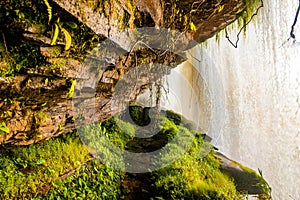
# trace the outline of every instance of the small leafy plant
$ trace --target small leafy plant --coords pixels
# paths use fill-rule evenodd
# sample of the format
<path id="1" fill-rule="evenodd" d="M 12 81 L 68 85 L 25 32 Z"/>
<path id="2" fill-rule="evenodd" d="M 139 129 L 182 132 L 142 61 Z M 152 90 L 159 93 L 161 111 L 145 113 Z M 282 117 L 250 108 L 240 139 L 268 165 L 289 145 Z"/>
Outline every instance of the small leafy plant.
<path id="1" fill-rule="evenodd" d="M 18 147 L 0 146 L 0 155 L 1 153 L 0 162 L 0 199 L 30 199 L 46 192 L 45 188 L 51 187 L 52 183 L 59 179 L 60 176 L 76 168 L 85 162 L 90 157 L 87 149 L 80 141 L 76 134 L 67 134 L 41 143 L 22 147 Z"/>
<path id="2" fill-rule="evenodd" d="M 67 99 L 68 97 L 69 99 L 73 97 L 74 92 L 76 84 L 76 80 L 71 80 L 71 84 L 72 83 L 68 93 L 67 95 Z"/>
<path id="3" fill-rule="evenodd" d="M 54 31 L 51 43 L 51 45 L 54 45 L 56 42 L 58 38 L 60 31 L 64 34 L 65 42 L 65 50 L 69 50 L 71 46 L 72 40 L 72 38 L 70 34 L 66 29 L 62 27 L 63 23 L 60 22 L 60 18 L 58 18 L 54 25 Z"/>
<path id="4" fill-rule="evenodd" d="M 44 0 L 45 5 L 47 6 L 48 16 L 48 24 L 50 24 L 52 17 L 52 8 L 47 0 Z"/>
<path id="5" fill-rule="evenodd" d="M 66 29 L 62 27 L 64 23 L 60 22 L 60 19 L 59 16 L 53 26 L 54 31 L 53 34 L 52 39 L 50 44 L 53 45 L 55 44 L 58 38 L 60 32 L 62 32 L 64 36 L 65 40 L 65 50 L 69 50 L 71 46 L 72 40 L 72 38 L 70 34 Z M 48 17 L 48 23 L 49 25 L 52 19 L 52 8 L 47 0 L 44 0 L 46 7 L 47 5 Z M 65 23 L 70 27 L 74 29 L 78 28 L 76 23 L 69 22 Z"/>
<path id="6" fill-rule="evenodd" d="M 10 132 L 10 131 L 8 127 L 7 127 L 5 122 L 2 122 L 0 125 L 0 134 L 6 134 L 4 133 L 9 134 Z"/>
<path id="7" fill-rule="evenodd" d="M 197 28 L 193 22 L 191 22 L 189 23 L 191 31 L 196 31 L 197 29 Z"/>

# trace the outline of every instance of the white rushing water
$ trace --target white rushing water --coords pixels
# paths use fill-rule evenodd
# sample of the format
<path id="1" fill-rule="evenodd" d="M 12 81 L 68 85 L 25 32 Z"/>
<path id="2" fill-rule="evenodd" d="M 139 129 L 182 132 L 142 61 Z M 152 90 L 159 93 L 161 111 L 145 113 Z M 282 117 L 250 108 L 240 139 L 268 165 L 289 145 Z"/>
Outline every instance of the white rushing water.
<path id="1" fill-rule="evenodd" d="M 213 137 L 213 142 L 224 154 L 237 161 L 254 169 L 261 169 L 265 178 L 272 188 L 272 197 L 276 200 L 300 199 L 300 45 L 288 43 L 282 45 L 289 38 L 290 27 L 293 22 L 295 13 L 298 5 L 298 1 L 267 0 L 254 21 L 247 26 L 246 36 L 242 34 L 237 49 L 230 45 L 223 33 L 219 43 L 213 38 L 190 51 L 190 63 L 185 63 L 174 70 L 168 80 L 171 93 L 174 92 L 174 98 L 168 101 L 172 103 L 168 107 L 176 110 L 191 119 L 198 121 L 201 128 Z M 300 39 L 300 30 L 299 25 L 295 30 L 296 38 Z M 235 28 L 230 31 L 231 38 L 235 39 Z"/>

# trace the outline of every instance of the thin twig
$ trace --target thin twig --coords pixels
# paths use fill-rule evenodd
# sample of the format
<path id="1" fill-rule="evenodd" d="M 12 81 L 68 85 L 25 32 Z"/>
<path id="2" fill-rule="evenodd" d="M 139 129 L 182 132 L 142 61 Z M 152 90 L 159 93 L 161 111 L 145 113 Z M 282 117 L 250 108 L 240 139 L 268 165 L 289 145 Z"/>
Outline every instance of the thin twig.
<path id="1" fill-rule="evenodd" d="M 230 39 L 227 29 L 228 23 L 225 18 L 224 16 L 224 20 L 226 23 L 225 32 L 226 36 L 225 36 L 229 42 L 233 47 L 237 48 L 238 44 L 240 38 L 239 37 L 243 29 L 245 29 L 248 25 L 258 13 L 260 9 L 264 7 L 264 5 L 263 0 L 261 0 L 261 5 L 257 8 L 255 13 L 251 16 L 250 20 L 242 26 L 238 33 L 236 37 L 237 37 L 237 41 L 236 39 L 235 43 Z"/>
<path id="2" fill-rule="evenodd" d="M 9 52 L 7 46 L 5 35 L 3 31 L 1 30 L 0 30 L 2 34 L 4 46 L 5 48 L 5 53 L 11 60 L 14 64 L 17 64 L 14 58 L 11 57 Z"/>
<path id="3" fill-rule="evenodd" d="M 2 35 L 5 49 L 7 53 L 8 50 L 5 37 L 4 32 L 1 30 Z"/>
<path id="4" fill-rule="evenodd" d="M 58 178 L 59 180 L 63 180 L 70 176 L 71 175 L 78 170 L 84 165 L 88 162 L 95 159 L 95 157 L 91 157 L 89 158 L 79 165 L 79 166 L 72 170 L 67 172 L 62 175 L 61 174 Z"/>
<path id="5" fill-rule="evenodd" d="M 185 32 L 181 32 L 173 43 L 173 44 L 171 45 L 163 52 L 158 56 L 162 56 L 168 52 L 171 52 L 171 48 L 173 45 L 174 44 L 177 44 L 176 43 L 184 33 Z"/>
<path id="6" fill-rule="evenodd" d="M 294 21 L 291 27 L 290 36 L 287 41 L 289 41 L 292 37 L 294 42 L 296 41 L 296 38 L 294 32 L 294 28 L 297 22 L 300 9 L 300 0 L 299 1 L 299 2 L 298 6 L 294 20 Z"/>
<path id="7" fill-rule="evenodd" d="M 129 56 L 137 45 L 140 43 L 144 45 L 148 48 L 156 55 L 157 55 L 157 54 L 153 48 L 152 48 L 147 44 L 142 41 L 137 41 L 132 47 L 129 52 L 129 53 L 126 58 L 123 64 L 124 65 L 125 65 L 127 61 Z"/>

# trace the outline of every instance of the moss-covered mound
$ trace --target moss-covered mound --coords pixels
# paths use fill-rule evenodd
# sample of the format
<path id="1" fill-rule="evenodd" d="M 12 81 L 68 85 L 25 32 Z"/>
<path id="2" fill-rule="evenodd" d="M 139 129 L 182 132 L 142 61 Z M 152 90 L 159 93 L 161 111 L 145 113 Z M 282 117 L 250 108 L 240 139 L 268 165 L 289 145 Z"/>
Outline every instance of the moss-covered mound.
<path id="1" fill-rule="evenodd" d="M 0 150 L 1 154 L 0 163 L 0 199 L 129 199 L 242 199 L 246 194 L 238 191 L 232 178 L 221 171 L 220 161 L 211 145 L 203 139 L 203 134 L 194 130 L 190 130 L 180 123 L 182 116 L 170 111 L 159 113 L 158 120 L 159 132 L 155 135 L 144 140 L 135 137 L 139 126 L 134 123 L 121 120 L 122 116 L 116 116 L 100 124 L 93 124 L 83 127 L 79 130 L 80 138 L 77 132 L 65 135 L 37 144 L 33 144 L 26 147 L 2 146 Z M 164 147 L 168 147 L 163 150 L 159 159 L 151 161 L 154 166 L 165 166 L 157 170 L 139 174 L 131 173 L 126 173 L 126 161 L 122 156 L 118 157 L 118 161 L 124 168 L 120 171 L 102 164 L 103 159 L 97 159 L 100 151 L 103 158 L 113 158 L 114 154 L 104 146 L 99 146 L 99 142 L 104 137 L 119 149 L 134 152 L 147 152 Z M 134 107 L 129 110 L 135 110 L 135 113 L 142 113 L 144 108 Z M 180 142 L 168 144 L 175 139 L 181 133 Z M 190 142 L 185 150 L 180 143 Z M 89 133 L 87 137 L 82 137 L 82 133 Z M 81 140 L 88 144 L 88 148 L 82 144 Z M 174 159 L 171 164 L 163 165 Z M 176 160 L 172 157 L 179 156 Z"/>

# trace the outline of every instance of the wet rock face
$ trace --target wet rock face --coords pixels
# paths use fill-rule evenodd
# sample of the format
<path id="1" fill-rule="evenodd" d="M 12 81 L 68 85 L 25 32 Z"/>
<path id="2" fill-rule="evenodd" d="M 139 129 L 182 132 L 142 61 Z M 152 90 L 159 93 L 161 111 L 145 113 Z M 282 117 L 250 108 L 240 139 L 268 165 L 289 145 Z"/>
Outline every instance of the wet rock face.
<path id="1" fill-rule="evenodd" d="M 224 173 L 228 174 L 229 176 L 233 178 L 236 185 L 237 190 L 242 192 L 246 192 L 251 195 L 263 194 L 264 192 L 262 188 L 267 186 L 267 182 L 263 179 L 263 177 L 258 175 L 255 171 L 251 169 L 246 167 L 239 163 L 230 159 L 221 153 L 217 151 L 216 156 L 220 161 L 220 170 Z"/>
<path id="2" fill-rule="evenodd" d="M 161 62 L 176 63 L 176 59 L 171 55 L 166 57 L 162 60 L 155 60 L 155 56 L 149 57 L 146 61 L 142 55 L 137 59 L 137 55 L 147 54 L 147 50 L 141 51 L 131 52 L 131 55 L 125 55 L 118 60 L 115 65 L 105 69 L 97 68 L 100 79 L 91 80 L 91 77 L 79 77 L 74 75 L 72 67 L 74 63 L 69 60 L 67 66 L 72 65 L 67 68 L 64 67 L 57 69 L 59 73 L 55 73 L 49 72 L 47 68 L 42 68 L 35 72 L 30 72 L 30 74 L 17 76 L 13 78 L 7 79 L 6 84 L 1 85 L 2 95 L 0 107 L 3 112 L 0 113 L 0 118 L 6 125 L 10 131 L 5 134 L 0 134 L 0 144 L 27 145 L 51 138 L 70 131 L 76 128 L 74 119 L 79 115 L 74 107 L 84 107 L 84 111 L 80 117 L 84 119 L 83 123 L 78 125 L 83 125 L 97 121 L 103 121 L 123 111 L 130 101 L 134 101 L 137 95 L 150 84 L 161 78 L 165 74 L 169 73 L 171 69 L 166 69 L 159 64 L 151 68 L 146 64 L 142 65 L 142 63 Z M 77 82 L 78 86 L 75 89 L 74 94 L 71 99 L 68 96 L 72 83 L 73 78 L 78 78 Z M 133 73 L 128 73 L 136 66 L 143 66 L 138 68 L 139 78 L 136 77 L 136 71 Z M 90 80 L 95 82 L 95 87 L 85 84 Z M 92 64 L 90 71 L 91 75 L 94 69 Z M 59 75 L 54 78 L 54 74 Z M 80 85 L 84 81 L 83 87 Z M 126 64 L 123 63 L 126 59 Z M 68 68 L 70 72 L 66 71 Z"/>
<path id="3" fill-rule="evenodd" d="M 22 11 L 30 16 L 31 10 L 34 4 L 39 20 L 30 24 L 26 24 L 18 19 L 1 19 L 2 38 L 0 42 L 0 53 L 5 59 L 0 62 L 0 70 L 7 69 L 10 63 L 17 63 L 22 67 L 10 78 L 0 76 L 0 124 L 4 123 L 10 131 L 6 133 L 0 132 L 0 144 L 26 145 L 53 137 L 69 131 L 75 129 L 73 103 L 69 93 L 74 79 L 85 80 L 91 77 L 78 77 L 78 71 L 91 49 L 111 36 L 128 29 L 132 30 L 138 27 L 147 27 L 166 28 L 162 30 L 176 30 L 181 36 L 175 49 L 169 54 L 163 51 L 154 53 L 151 49 L 135 50 L 129 54 L 125 49 L 103 49 L 103 54 L 121 53 L 122 57 L 108 62 L 105 69 L 97 69 L 101 79 L 97 80 L 96 87 L 87 87 L 81 91 L 75 89 L 74 93 L 75 103 L 86 105 L 85 119 L 87 124 L 97 120 L 102 121 L 124 110 L 127 102 L 135 100 L 136 96 L 151 84 L 170 72 L 162 67 L 155 67 L 137 68 L 137 66 L 156 63 L 162 65 L 174 67 L 185 60 L 179 54 L 212 36 L 238 17 L 236 16 L 246 7 L 243 0 L 217 0 L 209 1 L 203 0 L 197 1 L 151 0 L 121 0 L 117 1 L 101 0 L 84 1 L 66 0 L 53 0 L 52 5 L 53 16 L 60 17 L 63 27 L 67 29 L 72 38 L 71 49 L 65 50 L 66 42 L 61 31 L 55 45 L 51 45 L 52 41 L 54 23 L 57 23 L 57 19 L 52 19 L 51 23 L 47 25 L 48 16 L 47 9 L 43 1 L 25 1 L 26 6 Z M 168 43 L 167 37 L 163 40 L 160 30 L 153 28 L 149 39 L 145 43 L 160 47 L 167 45 L 158 43 Z M 127 75 L 132 70 L 139 70 L 139 81 L 132 82 L 135 77 Z M 66 25 L 68 21 L 76 22 L 78 29 L 73 29 Z M 119 99 L 126 99 L 126 102 L 113 102 L 111 98 L 117 94 Z M 129 41 L 128 45 L 132 45 L 130 36 L 122 35 L 121 41 Z M 9 7 L 20 6 L 10 0 L 4 0 Z M 96 105 L 99 108 L 94 116 L 93 110 Z M 95 102 L 91 101 L 90 97 L 95 97 Z M 95 84 L 95 80 L 91 80 L 91 84 Z M 128 88 L 134 88 L 130 92 Z M 15 49 L 14 53 L 9 51 Z M 28 54 L 21 51 L 28 51 Z M 110 109 L 113 104 L 114 109 Z M 77 85 L 81 84 L 78 80 Z M 147 34 L 147 30 L 143 34 Z"/>
<path id="4" fill-rule="evenodd" d="M 65 0 L 53 0 L 59 5 L 85 23 L 97 34 L 101 34 L 107 37 L 114 35 L 126 28 L 144 27 L 153 26 L 157 28 L 166 28 L 183 32 L 187 35 L 190 40 L 194 40 L 200 43 L 211 37 L 235 20 L 240 13 L 245 9 L 245 2 L 242 0 L 213 0 L 209 1 L 203 0 L 198 1 L 192 0 L 180 1 L 168 0 L 164 1 L 158 0 L 123 0 L 117 1 L 95 0 L 92 4 L 85 1 Z"/>

